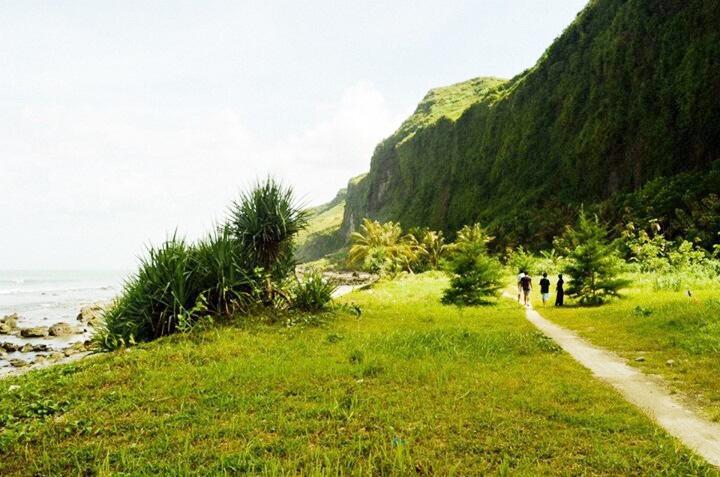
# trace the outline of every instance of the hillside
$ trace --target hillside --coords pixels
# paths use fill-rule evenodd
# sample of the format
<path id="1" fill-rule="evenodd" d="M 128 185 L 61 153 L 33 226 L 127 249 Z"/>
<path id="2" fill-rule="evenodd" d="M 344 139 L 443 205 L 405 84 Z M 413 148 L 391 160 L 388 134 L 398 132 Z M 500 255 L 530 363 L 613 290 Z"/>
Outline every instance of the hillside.
<path id="1" fill-rule="evenodd" d="M 498 238 L 498 245 L 520 243 L 544 245 L 573 218 L 579 205 L 596 206 L 610 218 L 620 222 L 628 212 L 635 220 L 658 215 L 667 222 L 698 213 L 712 218 L 699 220 L 698 239 L 713 241 L 720 226 L 717 174 L 699 190 L 680 187 L 703 177 L 720 154 L 720 4 L 703 0 L 652 2 L 637 0 L 593 0 L 531 69 L 508 81 L 481 79 L 431 91 L 397 132 L 376 147 L 368 176 L 348 190 L 342 233 L 347 234 L 366 216 L 386 220 L 399 220 L 405 227 L 424 225 L 452 233 L 464 223 L 479 221 L 487 225 Z M 659 212 L 654 206 L 654 195 L 672 199 Z M 652 180 L 652 193 L 641 189 Z M 677 174 L 684 174 L 685 180 L 672 180 Z"/>

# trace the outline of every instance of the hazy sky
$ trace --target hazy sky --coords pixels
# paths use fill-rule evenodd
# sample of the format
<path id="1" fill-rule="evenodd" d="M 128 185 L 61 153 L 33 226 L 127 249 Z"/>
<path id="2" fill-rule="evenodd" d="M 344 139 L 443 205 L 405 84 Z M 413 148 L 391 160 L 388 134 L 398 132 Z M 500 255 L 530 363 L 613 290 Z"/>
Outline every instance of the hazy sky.
<path id="1" fill-rule="evenodd" d="M 193 239 L 219 220 L 239 189 L 270 172 L 293 186 L 309 205 L 328 201 L 351 177 L 367 170 L 375 144 L 392 133 L 430 88 L 485 75 L 511 77 L 532 65 L 582 8 L 587 0 L 463 0 L 191 1 L 54 1 L 8 0 L 0 3 L 0 269 L 130 269 L 147 244 L 160 242 L 175 229 Z"/>

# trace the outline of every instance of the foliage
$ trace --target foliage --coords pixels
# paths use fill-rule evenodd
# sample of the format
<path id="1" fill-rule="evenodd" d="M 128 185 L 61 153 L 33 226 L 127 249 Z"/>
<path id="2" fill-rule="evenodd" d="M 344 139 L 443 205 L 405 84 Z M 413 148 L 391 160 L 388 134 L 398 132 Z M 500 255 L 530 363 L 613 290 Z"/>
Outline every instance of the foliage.
<path id="1" fill-rule="evenodd" d="M 720 262 L 712 258 L 710 254 L 697 245 L 680 238 L 673 241 L 667 239 L 658 220 L 650 220 L 650 230 L 641 229 L 633 223 L 628 223 L 622 235 L 624 245 L 627 250 L 630 262 L 640 271 L 652 277 L 655 289 L 667 289 L 680 290 L 684 284 L 691 285 L 716 280 L 720 269 Z"/>
<path id="2" fill-rule="evenodd" d="M 267 304 L 273 303 L 278 295 L 283 296 L 283 291 L 275 284 L 285 279 L 294 268 L 294 237 L 307 225 L 307 212 L 296 203 L 292 188 L 285 186 L 271 178 L 258 183 L 248 192 L 241 195 L 239 201 L 234 202 L 230 210 L 229 225 L 238 244 L 240 254 L 247 268 L 261 274 L 263 279 L 262 301 Z"/>
<path id="3" fill-rule="evenodd" d="M 539 270 L 538 258 L 534 256 L 521 245 L 515 248 L 507 247 L 505 255 L 505 262 L 511 269 L 514 273 L 518 273 L 522 271 L 526 271 L 532 274 Z"/>
<path id="4" fill-rule="evenodd" d="M 568 227 L 563 239 L 569 248 L 567 251 L 568 263 L 562 271 L 570 277 L 570 282 L 566 290 L 566 294 L 577 299 L 580 304 L 591 305 L 600 305 L 610 297 L 618 296 L 618 291 L 628 285 L 629 281 L 619 278 L 623 264 L 616 247 L 614 243 L 609 242 L 607 238 L 607 231 L 599 222 L 597 218 L 590 218 L 581 210 L 576 227 L 572 228 Z"/>
<path id="5" fill-rule="evenodd" d="M 256 305 L 275 306 L 279 304 L 287 305 L 289 300 L 285 288 L 288 277 L 294 269 L 293 255 L 293 237 L 304 224 L 305 215 L 294 203 L 291 189 L 283 187 L 272 179 L 268 179 L 243 196 L 231 209 L 230 222 L 221 226 L 208 237 L 194 244 L 190 244 L 174 236 L 158 247 L 149 247 L 147 257 L 141 258 L 139 270 L 127 280 L 120 295 L 105 314 L 105 325 L 94 338 L 101 348 L 112 349 L 191 329 L 200 319 L 206 322 L 209 315 L 227 316 L 248 311 Z"/>
<path id="6" fill-rule="evenodd" d="M 198 286 L 198 274 L 194 266 L 192 249 L 184 240 L 173 237 L 159 247 L 149 247 L 147 258 L 141 258 L 139 271 L 127 281 L 121 295 L 105 315 L 104 328 L 96 337 L 100 345 L 110 349 L 140 341 L 146 341 L 178 331 L 178 328 L 187 327 L 194 318 L 193 314 L 204 302 L 203 290 Z"/>
<path id="7" fill-rule="evenodd" d="M 416 249 L 415 259 L 411 266 L 414 272 L 421 272 L 440 269 L 448 250 L 443 232 L 435 231 L 424 227 L 410 229 L 407 236 L 411 237 L 412 246 Z"/>
<path id="8" fill-rule="evenodd" d="M 414 125 L 411 137 L 404 127 L 376 147 L 368 176 L 347 197 L 344 228 L 363 217 L 399 221 L 407 227 L 428 226 L 450 235 L 464 224 L 481 221 L 498 240 L 492 244 L 497 251 L 520 243 L 537 249 L 547 248 L 565 225 L 574 223 L 579 205 L 583 203 L 613 225 L 633 220 L 632 213 L 669 220 L 670 239 L 682 235 L 710 250 L 720 230 L 720 163 L 711 164 L 720 157 L 720 104 L 715 100 L 720 94 L 720 11 L 716 3 L 703 0 L 660 2 L 607 0 L 591 2 L 530 70 L 478 93 L 454 119 L 439 115 L 423 116 L 424 106 L 407 120 Z M 641 193 L 632 194 L 646 184 L 653 185 Z"/>
<path id="9" fill-rule="evenodd" d="M 337 289 L 337 285 L 333 282 L 325 279 L 319 271 L 315 270 L 311 270 L 304 274 L 301 281 L 298 281 L 292 291 L 292 307 L 307 312 L 315 312 L 323 310 L 327 307 L 332 300 L 333 294 Z"/>
<path id="10" fill-rule="evenodd" d="M 399 224 L 392 222 L 382 223 L 368 219 L 364 219 L 359 232 L 354 232 L 351 236 L 351 247 L 348 254 L 348 260 L 351 265 L 359 265 L 365 270 L 383 275 L 396 273 L 402 270 L 412 271 L 412 265 L 415 261 L 419 252 L 416 239 L 409 235 L 404 235 Z"/>
<path id="11" fill-rule="evenodd" d="M 493 238 L 488 236 L 478 223 L 474 225 L 463 227 L 458 234 L 457 240 L 451 247 L 450 257 L 448 261 L 448 269 L 451 275 L 450 287 L 444 291 L 442 298 L 443 304 L 454 304 L 460 306 L 468 306 L 486 304 L 490 302 L 490 298 L 496 297 L 503 284 L 503 273 L 501 264 L 497 259 L 488 255 L 487 243 Z"/>

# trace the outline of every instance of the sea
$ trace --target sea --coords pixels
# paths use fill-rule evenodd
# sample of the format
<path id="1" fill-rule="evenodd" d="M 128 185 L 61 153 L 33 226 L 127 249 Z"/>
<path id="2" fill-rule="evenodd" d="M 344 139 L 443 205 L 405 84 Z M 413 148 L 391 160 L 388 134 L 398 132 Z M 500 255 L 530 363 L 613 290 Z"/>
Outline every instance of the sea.
<path id="1" fill-rule="evenodd" d="M 50 326 L 59 322 L 66 322 L 74 326 L 81 325 L 76 318 L 81 308 L 88 305 L 109 302 L 120 293 L 124 279 L 130 274 L 126 271 L 103 270 L 87 271 L 61 271 L 55 270 L 40 271 L 0 270 L 0 317 L 15 313 L 19 316 L 18 327 L 23 328 L 39 326 Z M 83 333 L 61 338 L 48 337 L 27 339 L 12 335 L 0 335 L 0 343 L 6 342 L 35 344 L 46 343 L 54 349 L 62 349 L 78 341 L 85 341 L 92 335 L 92 328 Z M 4 359 L 0 356 L 0 375 L 7 373 L 10 364 L 7 359 L 15 358 L 30 361 L 35 358 L 36 353 L 27 353 L 13 352 Z"/>

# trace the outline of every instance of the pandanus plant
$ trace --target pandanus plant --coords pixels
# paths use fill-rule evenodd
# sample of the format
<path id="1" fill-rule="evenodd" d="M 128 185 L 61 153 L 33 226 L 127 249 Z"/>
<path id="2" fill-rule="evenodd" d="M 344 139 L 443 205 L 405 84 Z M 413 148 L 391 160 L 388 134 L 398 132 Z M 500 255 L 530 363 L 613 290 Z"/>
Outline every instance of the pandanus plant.
<path id="1" fill-rule="evenodd" d="M 229 226 L 237 242 L 242 259 L 258 274 L 262 285 L 262 299 L 265 304 L 272 304 L 278 296 L 288 298 L 277 283 L 285 279 L 294 268 L 294 238 L 307 224 L 308 214 L 296 201 L 292 188 L 287 187 L 271 178 L 259 183 L 251 190 L 241 195 L 240 199 L 234 202 L 229 213 Z"/>

